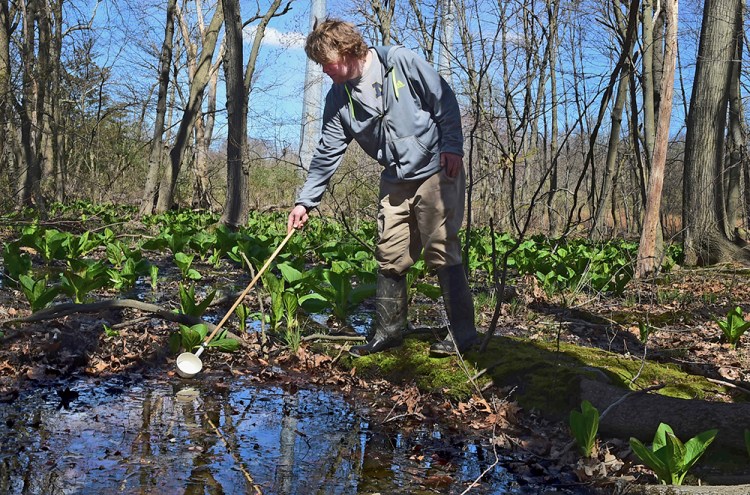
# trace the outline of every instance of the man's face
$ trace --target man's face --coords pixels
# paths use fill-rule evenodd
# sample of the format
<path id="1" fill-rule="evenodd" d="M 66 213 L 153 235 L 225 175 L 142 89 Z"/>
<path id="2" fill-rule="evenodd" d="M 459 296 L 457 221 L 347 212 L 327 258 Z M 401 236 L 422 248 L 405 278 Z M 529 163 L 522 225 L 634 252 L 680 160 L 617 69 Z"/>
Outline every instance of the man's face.
<path id="1" fill-rule="evenodd" d="M 345 56 L 335 56 L 329 61 L 322 64 L 322 71 L 331 78 L 334 83 L 342 83 L 361 75 L 359 61 L 351 57 Z"/>

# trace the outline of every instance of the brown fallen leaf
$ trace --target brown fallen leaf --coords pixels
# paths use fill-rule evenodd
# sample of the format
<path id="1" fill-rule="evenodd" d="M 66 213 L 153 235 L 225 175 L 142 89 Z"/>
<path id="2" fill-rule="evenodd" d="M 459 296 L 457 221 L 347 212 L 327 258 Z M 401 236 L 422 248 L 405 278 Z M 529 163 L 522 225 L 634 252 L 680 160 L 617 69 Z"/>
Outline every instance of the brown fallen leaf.
<path id="1" fill-rule="evenodd" d="M 41 380 L 45 378 L 46 374 L 46 366 L 36 366 L 27 370 L 26 373 L 27 378 L 33 380 Z"/>
<path id="2" fill-rule="evenodd" d="M 437 475 L 428 476 L 424 481 L 424 485 L 430 487 L 435 488 L 440 487 L 447 486 L 453 483 L 453 477 L 446 475 L 441 474 Z"/>

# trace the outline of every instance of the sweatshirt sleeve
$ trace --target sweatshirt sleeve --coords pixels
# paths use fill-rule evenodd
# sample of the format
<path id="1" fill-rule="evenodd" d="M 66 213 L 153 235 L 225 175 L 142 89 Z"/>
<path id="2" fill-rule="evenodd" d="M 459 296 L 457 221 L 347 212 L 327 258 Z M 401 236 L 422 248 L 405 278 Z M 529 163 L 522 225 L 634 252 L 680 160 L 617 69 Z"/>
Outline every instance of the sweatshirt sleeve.
<path id="1" fill-rule="evenodd" d="M 346 150 L 352 139 L 345 131 L 341 122 L 337 107 L 332 91 L 327 95 L 325 104 L 321 137 L 309 166 L 308 174 L 304 184 L 297 197 L 295 204 L 304 206 L 308 209 L 318 206 L 332 176 L 339 166 Z"/>
<path id="2" fill-rule="evenodd" d="M 460 110 L 455 93 L 449 85 L 427 61 L 410 50 L 401 47 L 397 52 L 399 56 L 402 72 L 407 77 L 423 103 L 424 107 L 431 111 L 440 128 L 441 136 L 440 151 L 453 153 L 463 156 L 463 135 Z"/>

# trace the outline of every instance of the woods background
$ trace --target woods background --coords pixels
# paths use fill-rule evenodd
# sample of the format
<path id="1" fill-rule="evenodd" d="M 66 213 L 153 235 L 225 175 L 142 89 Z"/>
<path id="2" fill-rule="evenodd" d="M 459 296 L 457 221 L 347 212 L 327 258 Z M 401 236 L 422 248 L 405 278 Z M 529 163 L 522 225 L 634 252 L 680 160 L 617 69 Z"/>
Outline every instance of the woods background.
<path id="1" fill-rule="evenodd" d="M 553 237 L 576 235 L 602 240 L 614 237 L 641 238 L 640 260 L 658 260 L 663 241 L 683 242 L 687 264 L 706 264 L 745 259 L 750 212 L 746 52 L 748 25 L 746 3 L 739 0 L 640 0 L 595 2 L 590 0 L 422 1 L 359 0 L 327 3 L 325 13 L 357 23 L 371 44 L 405 44 L 435 64 L 457 92 L 463 111 L 469 207 L 466 227 L 493 225 L 518 237 L 537 232 Z M 302 121 L 314 128 L 319 121 L 280 107 L 301 108 L 305 84 L 279 91 L 300 70 L 300 42 L 309 29 L 311 3 L 300 1 L 169 1 L 158 4 L 142 1 L 0 0 L 0 187 L 3 210 L 43 209 L 50 201 L 69 202 L 78 199 L 139 205 L 141 213 L 161 212 L 175 205 L 222 211 L 224 224 L 241 225 L 249 210 L 289 209 L 305 173 Z M 373 219 L 378 167 L 355 146 L 350 149 L 324 200 L 325 212 L 349 219 Z M 288 33 L 286 46 L 271 46 L 267 41 L 269 33 Z M 306 80 L 309 89 L 321 75 L 311 72 Z M 653 235 L 653 247 L 643 239 Z"/>

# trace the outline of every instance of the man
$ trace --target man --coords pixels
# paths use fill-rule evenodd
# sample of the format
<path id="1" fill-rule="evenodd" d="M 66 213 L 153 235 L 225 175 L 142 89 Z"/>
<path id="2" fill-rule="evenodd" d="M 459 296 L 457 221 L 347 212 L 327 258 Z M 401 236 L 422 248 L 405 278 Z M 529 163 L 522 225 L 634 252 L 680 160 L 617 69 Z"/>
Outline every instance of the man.
<path id="1" fill-rule="evenodd" d="M 465 174 L 463 167 L 463 139 L 459 108 L 454 92 L 427 62 L 402 46 L 368 48 L 354 24 L 335 19 L 328 19 L 317 24 L 307 38 L 305 52 L 334 81 L 325 101 L 322 136 L 310 165 L 307 179 L 289 216 L 287 229 L 302 228 L 308 218 L 308 211 L 319 204 L 330 178 L 338 167 L 349 144 L 354 138 L 366 153 L 382 165 L 377 221 L 379 237 L 376 248 L 376 258 L 379 264 L 376 293 L 376 311 L 373 335 L 366 344 L 352 347 L 349 352 L 355 358 L 401 345 L 407 322 L 407 291 L 405 274 L 423 252 L 427 266 L 436 269 L 446 307 L 452 335 L 430 347 L 432 356 L 444 356 L 467 350 L 478 338 L 474 323 L 473 300 L 462 264 L 458 234 L 464 216 Z"/>

